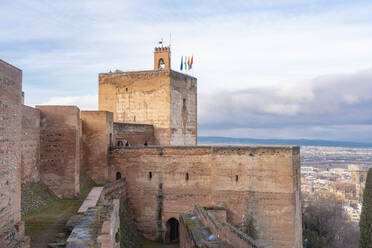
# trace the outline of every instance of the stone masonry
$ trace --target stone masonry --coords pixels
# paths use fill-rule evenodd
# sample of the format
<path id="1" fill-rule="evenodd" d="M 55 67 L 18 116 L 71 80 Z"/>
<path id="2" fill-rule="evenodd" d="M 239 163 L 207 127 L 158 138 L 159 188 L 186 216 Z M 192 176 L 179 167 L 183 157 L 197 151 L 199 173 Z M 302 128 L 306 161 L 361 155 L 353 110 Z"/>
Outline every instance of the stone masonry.
<path id="1" fill-rule="evenodd" d="M 1 158 L 0 163 L 0 247 L 6 247 L 13 248 L 24 240 L 24 226 L 21 220 L 21 146 L 22 94 L 22 71 L 16 67 L 12 66 L 1 60 L 0 61 L 0 154 Z M 29 245 L 26 241 L 26 246 Z"/>

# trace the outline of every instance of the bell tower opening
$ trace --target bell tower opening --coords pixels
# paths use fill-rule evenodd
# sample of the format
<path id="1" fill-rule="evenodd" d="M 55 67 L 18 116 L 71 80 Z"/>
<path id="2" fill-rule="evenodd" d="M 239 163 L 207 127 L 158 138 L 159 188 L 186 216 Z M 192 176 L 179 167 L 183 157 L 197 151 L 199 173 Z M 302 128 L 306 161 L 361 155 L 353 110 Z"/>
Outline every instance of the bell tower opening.
<path id="1" fill-rule="evenodd" d="M 154 69 L 157 70 L 165 69 L 169 69 L 172 67 L 170 66 L 171 62 L 170 47 L 155 47 L 154 52 Z"/>

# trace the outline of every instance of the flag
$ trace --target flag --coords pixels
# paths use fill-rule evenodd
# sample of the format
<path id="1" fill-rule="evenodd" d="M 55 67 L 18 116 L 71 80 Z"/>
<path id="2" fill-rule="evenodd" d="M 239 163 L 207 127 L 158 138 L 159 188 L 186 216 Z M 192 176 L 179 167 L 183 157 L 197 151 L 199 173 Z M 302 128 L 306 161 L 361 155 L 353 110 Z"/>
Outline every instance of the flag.
<path id="1" fill-rule="evenodd" d="M 185 68 L 185 72 L 187 69 L 187 56 L 185 56 L 184 66 Z"/>
<path id="2" fill-rule="evenodd" d="M 181 62 L 180 69 L 182 72 L 183 68 L 183 56 L 181 56 Z"/>
<path id="3" fill-rule="evenodd" d="M 189 70 L 191 69 L 190 64 L 190 57 L 188 57 L 187 63 L 188 67 L 188 71 Z"/>
<path id="4" fill-rule="evenodd" d="M 192 69 L 193 63 L 193 57 L 192 55 L 190 65 L 190 69 Z"/>

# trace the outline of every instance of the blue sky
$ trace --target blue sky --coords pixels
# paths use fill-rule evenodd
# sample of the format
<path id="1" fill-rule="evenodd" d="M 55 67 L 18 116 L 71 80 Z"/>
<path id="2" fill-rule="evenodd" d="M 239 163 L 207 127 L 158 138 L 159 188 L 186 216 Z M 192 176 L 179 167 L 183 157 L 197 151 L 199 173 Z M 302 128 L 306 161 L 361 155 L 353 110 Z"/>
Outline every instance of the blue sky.
<path id="1" fill-rule="evenodd" d="M 198 79 L 198 107 L 199 135 L 214 135 L 259 138 L 304 138 L 361 141 L 372 141 L 372 1 L 298 0 L 193 1 L 98 1 L 94 0 L 80 1 L 76 0 L 50 1 L 2 0 L 0 11 L 0 58 L 23 69 L 23 86 L 26 96 L 26 104 L 77 104 L 82 109 L 97 109 L 98 73 L 116 69 L 125 70 L 153 69 L 152 50 L 162 37 L 167 43 L 172 33 L 172 68 L 178 70 L 181 55 L 194 55 L 194 74 Z"/>

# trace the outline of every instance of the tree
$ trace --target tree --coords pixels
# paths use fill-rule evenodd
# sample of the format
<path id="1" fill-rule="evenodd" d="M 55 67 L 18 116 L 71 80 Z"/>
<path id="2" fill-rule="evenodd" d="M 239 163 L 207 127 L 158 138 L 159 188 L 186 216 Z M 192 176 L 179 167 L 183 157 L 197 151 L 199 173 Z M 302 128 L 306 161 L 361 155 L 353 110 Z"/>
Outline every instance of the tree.
<path id="1" fill-rule="evenodd" d="M 331 196 L 327 197 L 319 197 L 312 200 L 303 210 L 303 228 L 304 248 L 356 248 L 358 244 L 358 228 L 356 224 L 350 222 L 344 210 L 342 202 Z"/>
<path id="2" fill-rule="evenodd" d="M 363 195 L 363 202 L 359 225 L 360 229 L 359 248 L 372 248 L 372 168 L 370 168 L 367 175 L 364 192 Z"/>

